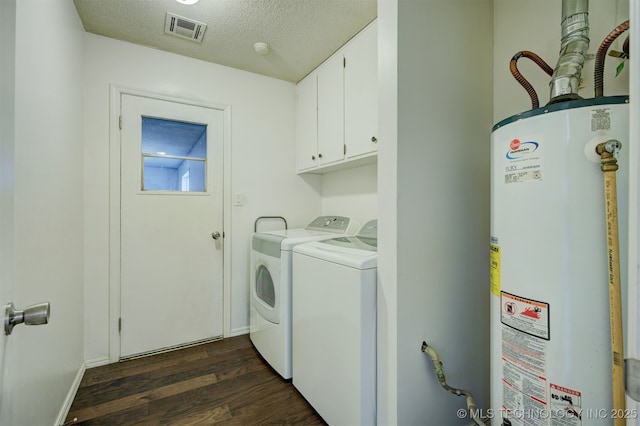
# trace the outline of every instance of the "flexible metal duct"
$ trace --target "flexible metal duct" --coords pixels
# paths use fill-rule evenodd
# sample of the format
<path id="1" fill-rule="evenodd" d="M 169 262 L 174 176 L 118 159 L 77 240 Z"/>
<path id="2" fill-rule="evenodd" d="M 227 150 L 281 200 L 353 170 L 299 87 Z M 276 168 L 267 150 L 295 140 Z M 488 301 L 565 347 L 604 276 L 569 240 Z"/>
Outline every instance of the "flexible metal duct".
<path id="1" fill-rule="evenodd" d="M 588 0 L 562 0 L 562 33 L 560 55 L 550 83 L 550 104 L 558 102 L 581 98 L 577 93 L 580 81 L 581 72 L 584 62 L 584 57 L 589 47 Z"/>

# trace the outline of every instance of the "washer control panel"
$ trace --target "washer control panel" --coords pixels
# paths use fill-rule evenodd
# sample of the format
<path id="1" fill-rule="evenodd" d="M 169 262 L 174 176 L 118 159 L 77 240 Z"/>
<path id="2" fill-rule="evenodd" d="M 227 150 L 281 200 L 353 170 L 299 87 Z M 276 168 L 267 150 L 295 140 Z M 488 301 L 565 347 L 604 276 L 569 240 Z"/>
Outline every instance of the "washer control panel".
<path id="1" fill-rule="evenodd" d="M 316 230 L 339 233 L 345 233 L 349 226 L 350 222 L 350 218 L 346 217 L 338 216 L 319 216 L 305 228 L 311 230 Z"/>
<path id="2" fill-rule="evenodd" d="M 357 234 L 360 237 L 366 238 L 377 239 L 377 220 L 375 219 L 370 221 L 364 224 Z"/>

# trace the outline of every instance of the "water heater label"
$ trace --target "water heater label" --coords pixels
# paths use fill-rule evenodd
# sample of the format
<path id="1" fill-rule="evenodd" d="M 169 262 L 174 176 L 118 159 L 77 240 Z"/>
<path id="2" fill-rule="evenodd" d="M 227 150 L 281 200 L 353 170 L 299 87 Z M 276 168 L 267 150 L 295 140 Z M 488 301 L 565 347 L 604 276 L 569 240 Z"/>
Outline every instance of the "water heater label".
<path id="1" fill-rule="evenodd" d="M 550 341 L 549 312 L 549 304 L 521 297 L 501 291 L 501 321 L 503 324 L 527 334 Z"/>
<path id="2" fill-rule="evenodd" d="M 490 288 L 491 294 L 500 297 L 500 246 L 496 244 L 490 244 Z"/>
<path id="3" fill-rule="evenodd" d="M 521 137 L 509 139 L 505 139 L 502 143 L 505 154 L 503 158 L 504 168 L 504 184 L 518 183 L 542 180 L 543 162 L 543 152 L 542 135 L 536 135 L 533 137 Z"/>
<path id="4" fill-rule="evenodd" d="M 603 108 L 596 108 L 591 111 L 591 131 L 606 130 L 611 130 L 611 108 L 607 107 Z"/>
<path id="5" fill-rule="evenodd" d="M 547 381 L 546 377 L 547 359 L 547 342 L 503 325 L 502 330 L 502 387 L 503 395 L 502 415 L 507 418 L 511 426 L 548 426 Z"/>
<path id="6" fill-rule="evenodd" d="M 583 413 L 581 399 L 581 392 L 576 390 L 550 383 L 551 422 L 551 426 L 580 426 L 582 423 L 582 415 Z"/>

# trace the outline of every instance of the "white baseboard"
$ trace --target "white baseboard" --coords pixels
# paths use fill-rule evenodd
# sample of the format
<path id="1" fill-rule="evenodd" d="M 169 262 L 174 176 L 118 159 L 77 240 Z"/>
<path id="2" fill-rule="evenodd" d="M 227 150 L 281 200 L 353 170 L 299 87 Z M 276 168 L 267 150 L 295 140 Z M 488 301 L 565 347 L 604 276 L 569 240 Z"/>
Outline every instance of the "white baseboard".
<path id="1" fill-rule="evenodd" d="M 86 364 L 87 363 L 83 362 L 80 367 L 71 385 L 54 425 L 55 426 L 63 425 L 68 414 L 86 369 Z"/>
<path id="2" fill-rule="evenodd" d="M 231 330 L 230 329 L 229 335 L 224 337 L 234 337 L 246 334 L 250 333 L 249 332 L 249 326 L 245 326 L 243 327 L 238 328 Z"/>
<path id="3" fill-rule="evenodd" d="M 110 357 L 103 357 L 99 358 L 96 358 L 88 360 L 85 361 L 85 365 L 86 369 L 88 369 L 100 366 L 106 365 L 110 363 L 109 358 Z"/>
<path id="4" fill-rule="evenodd" d="M 103 357 L 101 358 L 96 358 L 89 360 L 83 362 L 80 367 L 73 381 L 56 420 L 55 426 L 63 425 L 67 416 L 80 385 L 83 377 L 87 369 L 109 364 L 109 357 Z"/>

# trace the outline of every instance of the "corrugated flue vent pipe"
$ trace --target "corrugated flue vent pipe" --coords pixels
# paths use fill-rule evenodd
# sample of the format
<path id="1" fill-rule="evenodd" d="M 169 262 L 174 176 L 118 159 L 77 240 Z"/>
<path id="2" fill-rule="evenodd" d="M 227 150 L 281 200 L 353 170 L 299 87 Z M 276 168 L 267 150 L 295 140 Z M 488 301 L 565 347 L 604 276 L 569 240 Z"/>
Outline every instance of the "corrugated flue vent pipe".
<path id="1" fill-rule="evenodd" d="M 553 73 L 550 85 L 550 99 L 549 104 L 582 98 L 577 94 L 585 55 L 589 46 L 588 4 L 588 0 L 562 0 L 562 32 L 560 56 Z"/>

